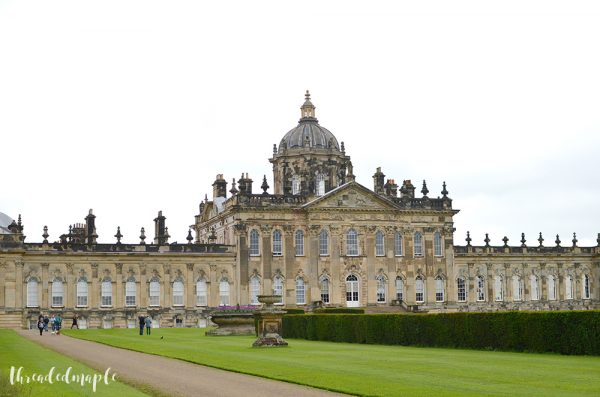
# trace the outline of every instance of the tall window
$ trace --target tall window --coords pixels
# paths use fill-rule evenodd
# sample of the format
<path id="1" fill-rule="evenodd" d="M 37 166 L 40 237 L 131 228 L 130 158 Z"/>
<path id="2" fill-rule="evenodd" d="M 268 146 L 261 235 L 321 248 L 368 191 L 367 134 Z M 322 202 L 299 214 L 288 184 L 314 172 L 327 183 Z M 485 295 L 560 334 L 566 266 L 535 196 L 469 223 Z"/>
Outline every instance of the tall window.
<path id="1" fill-rule="evenodd" d="M 503 277 L 500 275 L 496 275 L 494 280 L 495 300 L 498 301 L 503 301 Z"/>
<path id="2" fill-rule="evenodd" d="M 402 235 L 399 231 L 395 233 L 394 242 L 394 248 L 395 256 L 402 256 L 403 254 L 403 240 Z"/>
<path id="3" fill-rule="evenodd" d="M 149 290 L 149 296 L 150 300 L 149 305 L 152 306 L 159 306 L 160 304 L 160 284 L 158 280 L 159 279 L 154 278 L 150 281 Z"/>
<path id="4" fill-rule="evenodd" d="M 296 256 L 304 256 L 304 232 L 301 230 L 297 230 L 295 234 L 295 241 L 296 245 L 295 249 L 296 253 Z"/>
<path id="5" fill-rule="evenodd" d="M 112 306 L 112 284 L 110 279 L 106 278 L 102 280 L 101 289 L 101 306 L 106 306 L 104 307 Z"/>
<path id="6" fill-rule="evenodd" d="M 253 275 L 250 280 L 250 301 L 251 305 L 259 305 L 258 296 L 260 293 L 260 280 L 258 276 L 257 275 Z"/>
<path id="7" fill-rule="evenodd" d="M 325 194 L 325 174 L 319 173 L 317 173 L 316 178 L 316 194 L 317 196 L 321 196 Z"/>
<path id="8" fill-rule="evenodd" d="M 422 234 L 418 232 L 417 231 L 414 235 L 414 256 L 416 257 L 423 256 L 423 247 Z"/>
<path id="9" fill-rule="evenodd" d="M 396 298 L 399 302 L 404 300 L 404 280 L 399 276 L 398 276 L 395 281 L 396 291 Z"/>
<path id="10" fill-rule="evenodd" d="M 485 301 L 485 280 L 483 276 L 477 276 L 476 280 L 477 284 L 477 301 Z"/>
<path id="11" fill-rule="evenodd" d="M 87 306 L 88 302 L 88 286 L 87 282 L 85 278 L 80 278 L 78 282 L 77 281 L 76 292 L 76 296 L 77 300 L 76 305 L 79 307 L 83 307 Z"/>
<path id="12" fill-rule="evenodd" d="M 58 278 L 56 278 L 52 283 L 52 306 L 63 306 L 64 287 L 63 284 L 62 280 Z"/>
<path id="13" fill-rule="evenodd" d="M 568 275 L 565 280 L 566 295 L 566 299 L 574 299 L 573 288 L 573 277 L 570 275 Z"/>
<path id="14" fill-rule="evenodd" d="M 282 236 L 281 231 L 277 230 L 274 230 L 272 236 L 273 252 L 273 256 L 282 256 Z"/>
<path id="15" fill-rule="evenodd" d="M 465 302 L 466 300 L 466 283 L 464 278 L 460 277 L 457 280 L 457 300 L 460 302 Z"/>
<path id="16" fill-rule="evenodd" d="M 419 275 L 416 279 L 415 284 L 416 296 L 415 294 L 416 300 L 416 302 L 424 302 L 424 284 L 423 279 Z"/>
<path id="17" fill-rule="evenodd" d="M 375 236 L 375 240 L 376 256 L 383 256 L 385 255 L 384 236 L 382 232 L 381 231 L 377 231 Z"/>
<path id="18" fill-rule="evenodd" d="M 250 232 L 250 256 L 259 256 L 260 254 L 259 241 L 259 234 L 257 230 L 253 228 Z"/>
<path id="19" fill-rule="evenodd" d="M 273 295 L 277 295 L 281 297 L 281 300 L 276 304 L 283 304 L 283 278 L 278 275 L 274 277 L 273 284 Z"/>
<path id="20" fill-rule="evenodd" d="M 126 288 L 125 305 L 128 306 L 135 306 L 136 304 L 136 283 L 134 278 L 130 277 L 127 281 L 126 284 Z"/>
<path id="21" fill-rule="evenodd" d="M 180 280 L 176 280 L 173 284 L 173 306 L 183 306 L 184 302 L 184 283 Z"/>
<path id="22" fill-rule="evenodd" d="M 588 274 L 584 274 L 582 277 L 582 298 L 585 299 L 590 299 L 591 296 L 590 291 L 590 278 Z"/>
<path id="23" fill-rule="evenodd" d="M 517 275 L 513 275 L 512 278 L 513 296 L 513 300 L 516 301 L 521 301 L 522 299 L 522 284 L 519 276 Z"/>
<path id="24" fill-rule="evenodd" d="M 556 280 L 554 276 L 555 275 L 549 275 L 547 279 L 548 287 L 548 300 L 556 300 Z"/>
<path id="25" fill-rule="evenodd" d="M 320 232 L 319 237 L 319 252 L 320 256 L 327 256 L 329 255 L 328 246 L 328 232 L 324 229 L 323 228 Z"/>
<path id="26" fill-rule="evenodd" d="M 303 279 L 299 277 L 296 280 L 296 304 L 305 304 L 305 283 Z"/>
<path id="27" fill-rule="evenodd" d="M 531 300 L 539 300 L 539 298 L 538 277 L 532 274 L 530 277 L 531 298 Z"/>
<path id="28" fill-rule="evenodd" d="M 321 301 L 325 304 L 329 304 L 330 302 L 330 293 L 329 289 L 330 287 L 329 278 L 325 277 L 321 279 L 320 287 L 321 291 Z"/>
<path id="29" fill-rule="evenodd" d="M 295 195 L 296 195 L 300 194 L 300 178 L 298 175 L 294 175 L 292 178 L 292 194 Z"/>
<path id="30" fill-rule="evenodd" d="M 197 307 L 198 306 L 206 306 L 208 305 L 207 292 L 208 292 L 206 280 L 202 278 L 197 281 L 196 286 Z"/>
<path id="31" fill-rule="evenodd" d="M 225 306 L 229 305 L 230 297 L 230 288 L 229 283 L 227 279 L 224 278 L 220 280 L 219 286 L 220 306 Z"/>
<path id="32" fill-rule="evenodd" d="M 440 233 L 438 232 L 437 231 L 434 235 L 434 255 L 437 256 L 442 256 L 442 237 Z"/>
<path id="33" fill-rule="evenodd" d="M 386 283 L 385 279 L 383 275 L 379 275 L 376 280 L 377 282 L 377 302 L 380 303 L 384 303 L 386 300 Z"/>
<path id="34" fill-rule="evenodd" d="M 357 233 L 354 229 L 350 229 L 347 233 L 347 248 L 346 246 L 348 256 L 358 256 L 358 237 Z"/>
<path id="35" fill-rule="evenodd" d="M 444 302 L 445 299 L 444 294 L 444 280 L 439 276 L 435 278 L 436 294 L 436 302 Z"/>
<path id="36" fill-rule="evenodd" d="M 27 283 L 27 306 L 30 307 L 35 307 L 39 306 L 38 297 L 38 283 L 37 279 L 31 278 L 30 278 Z"/>

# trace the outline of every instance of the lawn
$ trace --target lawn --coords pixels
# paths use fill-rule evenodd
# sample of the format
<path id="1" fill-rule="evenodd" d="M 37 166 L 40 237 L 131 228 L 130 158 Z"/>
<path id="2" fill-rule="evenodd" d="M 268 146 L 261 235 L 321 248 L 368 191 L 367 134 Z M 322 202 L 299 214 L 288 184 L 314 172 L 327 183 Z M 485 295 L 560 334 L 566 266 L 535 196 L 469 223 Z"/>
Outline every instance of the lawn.
<path id="1" fill-rule="evenodd" d="M 34 373 L 47 375 L 51 368 L 55 367 L 54 374 L 65 374 L 68 368 L 72 368 L 71 374 L 79 374 L 92 375 L 100 373 L 78 362 L 47 349 L 18 335 L 15 331 L 7 329 L 0 329 L 0 397 L 9 396 L 89 396 L 112 396 L 116 395 L 137 396 L 146 396 L 148 395 L 122 383 L 109 381 L 108 385 L 100 382 L 96 388 L 96 392 L 93 392 L 92 386 L 88 384 L 82 386 L 78 383 L 72 383 L 56 382 L 52 384 L 46 383 L 33 383 L 22 385 L 10 385 L 10 374 L 11 366 L 16 368 L 23 367 L 22 374 L 30 376 Z M 46 334 L 41 337 L 55 337 Z"/>
<path id="2" fill-rule="evenodd" d="M 199 364 L 352 394 L 386 396 L 545 396 L 600 396 L 600 357 L 518 353 L 450 349 L 334 343 L 289 339 L 290 346 L 286 348 L 251 348 L 254 337 L 234 336 L 224 337 L 204 336 L 204 329 L 155 329 L 151 336 L 138 336 L 136 329 L 112 329 L 108 330 L 66 330 L 65 334 L 110 345 L 184 360 Z"/>

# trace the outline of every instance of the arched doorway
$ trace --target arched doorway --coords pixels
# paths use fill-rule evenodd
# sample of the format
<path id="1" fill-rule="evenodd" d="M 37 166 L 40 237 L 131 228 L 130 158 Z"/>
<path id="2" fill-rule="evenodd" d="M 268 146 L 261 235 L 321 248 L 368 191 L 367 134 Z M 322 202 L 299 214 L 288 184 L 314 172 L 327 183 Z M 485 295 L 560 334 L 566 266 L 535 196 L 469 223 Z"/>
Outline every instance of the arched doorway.
<path id="1" fill-rule="evenodd" d="M 359 282 L 357 276 L 351 273 L 346 279 L 346 301 L 347 307 L 359 307 Z"/>

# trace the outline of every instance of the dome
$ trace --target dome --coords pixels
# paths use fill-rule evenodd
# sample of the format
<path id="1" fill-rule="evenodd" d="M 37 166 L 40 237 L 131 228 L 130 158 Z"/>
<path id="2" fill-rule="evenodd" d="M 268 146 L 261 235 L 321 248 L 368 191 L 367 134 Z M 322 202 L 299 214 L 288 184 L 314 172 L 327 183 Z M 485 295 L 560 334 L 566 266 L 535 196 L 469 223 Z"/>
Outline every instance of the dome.
<path id="1" fill-rule="evenodd" d="M 7 215 L 1 212 L 0 213 L 0 234 L 7 234 L 11 233 L 8 228 L 9 225 L 15 221 Z"/>

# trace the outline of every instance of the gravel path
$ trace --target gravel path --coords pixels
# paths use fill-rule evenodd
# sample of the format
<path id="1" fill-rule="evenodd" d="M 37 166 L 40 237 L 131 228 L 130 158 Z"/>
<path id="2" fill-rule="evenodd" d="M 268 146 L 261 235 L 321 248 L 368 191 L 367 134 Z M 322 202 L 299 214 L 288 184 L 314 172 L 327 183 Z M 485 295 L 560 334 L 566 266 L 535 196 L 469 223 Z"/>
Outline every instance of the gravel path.
<path id="1" fill-rule="evenodd" d="M 69 337 L 64 335 L 56 336 L 46 333 L 42 336 L 35 330 L 16 330 L 19 334 L 27 338 L 64 355 L 69 356 L 103 373 L 109 366 L 118 378 L 122 377 L 138 383 L 146 384 L 169 395 L 178 396 L 201 396 L 206 397 L 215 396 L 274 397 L 291 396 L 295 397 L 338 396 L 344 395 L 313 388 L 215 369 L 174 359 L 136 352 Z"/>

